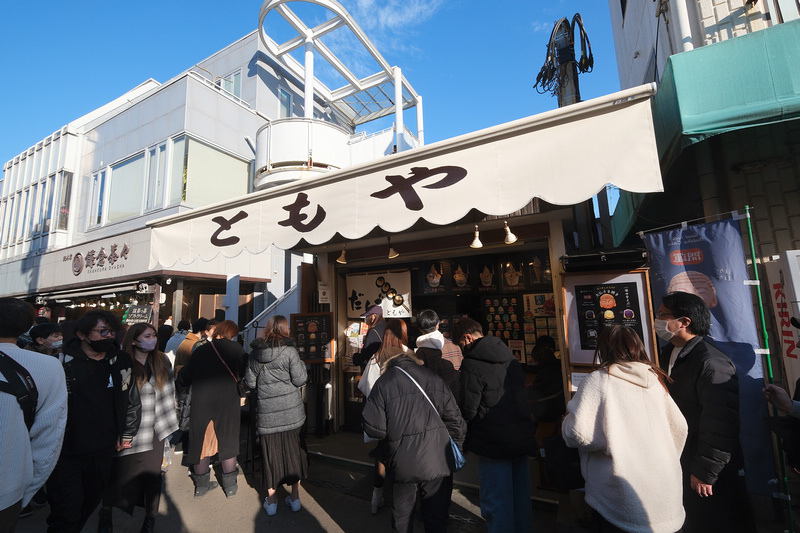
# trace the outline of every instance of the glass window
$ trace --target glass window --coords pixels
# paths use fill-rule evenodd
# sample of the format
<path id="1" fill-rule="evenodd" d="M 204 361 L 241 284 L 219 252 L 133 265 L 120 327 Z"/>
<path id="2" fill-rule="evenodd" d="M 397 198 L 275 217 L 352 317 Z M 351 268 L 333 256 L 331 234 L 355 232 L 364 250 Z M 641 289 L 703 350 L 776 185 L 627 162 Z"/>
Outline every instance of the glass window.
<path id="1" fill-rule="evenodd" d="M 186 200 L 186 170 L 188 154 L 187 149 L 186 137 L 182 136 L 173 141 L 170 175 L 170 183 L 168 203 L 172 205 L 178 204 Z"/>
<path id="2" fill-rule="evenodd" d="M 282 88 L 279 88 L 279 118 L 287 118 L 292 116 L 292 96 L 289 92 Z"/>
<path id="3" fill-rule="evenodd" d="M 145 154 L 142 153 L 111 167 L 108 209 L 105 222 L 109 223 L 136 216 L 141 214 L 144 185 Z"/>
<path id="4" fill-rule="evenodd" d="M 217 85 L 238 98 L 241 98 L 241 69 L 240 69 L 217 80 Z"/>
<path id="5" fill-rule="evenodd" d="M 40 199 L 36 197 L 39 192 L 39 188 L 38 183 L 32 185 L 30 199 L 31 197 L 31 209 L 29 225 L 27 233 L 30 237 L 40 232 L 40 226 L 37 226 L 37 222 L 40 222 L 39 218 L 41 213 L 40 208 Z"/>
<path id="6" fill-rule="evenodd" d="M 42 194 L 42 233 L 50 233 L 53 204 L 55 184 L 55 173 L 48 178 L 46 185 L 45 194 Z"/>
<path id="7" fill-rule="evenodd" d="M 65 232 L 68 228 L 71 195 L 71 189 L 73 177 L 73 173 L 69 172 L 62 172 L 59 199 L 58 224 L 57 229 Z"/>
<path id="8" fill-rule="evenodd" d="M 148 149 L 148 162 L 147 193 L 145 209 L 147 211 L 159 208 L 163 205 L 164 189 L 166 178 L 166 143 L 161 145 Z"/>
<path id="9" fill-rule="evenodd" d="M 7 228 L 6 219 L 6 212 L 8 205 L 8 201 L 4 201 L 0 202 L 0 245 L 5 244 L 5 238 L 7 233 L 6 228 Z"/>
<path id="10" fill-rule="evenodd" d="M 25 230 L 29 207 L 29 195 L 30 191 L 27 189 L 22 192 L 19 204 L 19 208 L 16 227 L 15 229 L 19 232 L 15 234 L 17 239 L 22 239 L 25 235 Z"/>
<path id="11" fill-rule="evenodd" d="M 93 175 L 92 180 L 92 190 L 90 216 L 89 226 L 93 226 L 100 225 L 102 221 L 104 202 L 106 173 L 105 169 Z"/>
<path id="12" fill-rule="evenodd" d="M 248 163 L 189 137 L 188 142 L 188 154 L 186 174 L 186 186 L 185 201 L 195 206 L 207 205 L 248 193 L 249 167 Z"/>
<path id="13" fill-rule="evenodd" d="M 14 214 L 15 199 L 12 195 L 7 202 L 8 206 L 7 207 L 6 218 L 3 224 L 4 228 L 9 228 L 5 233 L 4 238 L 3 245 L 7 245 L 9 241 L 10 237 L 13 233 L 12 223 Z"/>

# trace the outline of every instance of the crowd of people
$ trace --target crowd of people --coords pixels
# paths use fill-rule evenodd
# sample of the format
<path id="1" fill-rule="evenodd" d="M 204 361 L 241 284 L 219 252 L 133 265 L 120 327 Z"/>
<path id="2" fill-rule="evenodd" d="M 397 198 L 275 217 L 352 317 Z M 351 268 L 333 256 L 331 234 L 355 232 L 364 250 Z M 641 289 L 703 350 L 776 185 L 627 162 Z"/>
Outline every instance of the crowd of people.
<path id="1" fill-rule="evenodd" d="M 664 297 L 655 322 L 655 332 L 665 343 L 658 367 L 635 331 L 623 325 L 606 326 L 599 335 L 596 353 L 597 368 L 585 377 L 573 398 L 564 406 L 563 381 L 553 339 L 540 337 L 533 351 L 538 377 L 529 387 L 522 364 L 501 339 L 483 335 L 481 324 L 465 316 L 452 325 L 449 338 L 441 333 L 437 312 L 427 309 L 416 314 L 417 338 L 410 342 L 407 323 L 399 319 L 384 321 L 379 305 L 363 314 L 369 329 L 361 352 L 352 359 L 364 369 L 359 386 L 365 397 L 361 419 L 365 441 L 376 441 L 372 513 L 384 506 L 384 483 L 392 483 L 392 529 L 411 533 L 417 501 L 427 533 L 445 532 L 459 455 L 468 451 L 478 464 L 480 510 L 490 532 L 531 532 L 532 517 L 529 457 L 537 454 L 536 424 L 561 420 L 560 431 L 566 446 L 577 448 L 594 532 L 751 532 L 757 530 L 745 487 L 739 428 L 737 373 L 731 360 L 707 340 L 711 314 L 701 298 L 677 291 Z M 301 511 L 300 482 L 309 475 L 304 430 L 306 415 L 301 391 L 308 377 L 284 316 L 272 316 L 248 353 L 238 341 L 239 329 L 232 320 L 180 322 L 176 328 L 140 323 L 124 326 L 114 313 L 92 310 L 68 325 L 37 321 L 33 306 L 15 298 L 0 298 L 0 473 L 0 533 L 13 532 L 19 519 L 33 513 L 32 505 L 49 505 L 48 532 L 79 532 L 99 505 L 98 533 L 112 532 L 114 507 L 130 514 L 137 505 L 145 508 L 141 532 L 154 532 L 162 490 L 165 457 L 178 441 L 198 499 L 220 486 L 227 498 L 236 496 L 242 398 L 250 390 L 250 409 L 263 460 L 264 511 L 271 516 L 278 512 L 277 488 L 289 486 L 284 505 L 293 512 Z M 800 404 L 779 387 L 766 385 L 763 396 L 784 412 L 800 418 Z M 215 459 L 220 469 L 212 480 Z"/>

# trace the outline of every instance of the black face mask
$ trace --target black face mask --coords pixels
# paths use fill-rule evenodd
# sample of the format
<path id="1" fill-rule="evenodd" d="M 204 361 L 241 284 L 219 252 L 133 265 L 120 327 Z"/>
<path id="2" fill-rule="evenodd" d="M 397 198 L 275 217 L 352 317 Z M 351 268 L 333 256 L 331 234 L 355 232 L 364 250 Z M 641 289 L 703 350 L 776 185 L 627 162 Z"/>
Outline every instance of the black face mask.
<path id="1" fill-rule="evenodd" d="M 100 340 L 88 340 L 87 342 L 95 352 L 100 353 L 109 353 L 114 351 L 116 347 L 116 342 L 114 338 L 107 339 L 105 338 Z"/>

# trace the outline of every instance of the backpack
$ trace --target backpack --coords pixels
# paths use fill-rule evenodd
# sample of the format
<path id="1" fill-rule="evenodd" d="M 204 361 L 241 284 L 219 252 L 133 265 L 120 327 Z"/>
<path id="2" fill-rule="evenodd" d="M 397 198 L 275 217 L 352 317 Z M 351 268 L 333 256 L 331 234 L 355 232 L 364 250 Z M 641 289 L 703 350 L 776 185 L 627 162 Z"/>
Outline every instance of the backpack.
<path id="1" fill-rule="evenodd" d="M 34 422 L 38 400 L 38 391 L 32 377 L 28 371 L 15 360 L 3 352 L 0 352 L 0 374 L 2 374 L 6 381 L 0 381 L 0 392 L 7 393 L 15 396 L 23 412 L 26 425 L 29 432 Z"/>

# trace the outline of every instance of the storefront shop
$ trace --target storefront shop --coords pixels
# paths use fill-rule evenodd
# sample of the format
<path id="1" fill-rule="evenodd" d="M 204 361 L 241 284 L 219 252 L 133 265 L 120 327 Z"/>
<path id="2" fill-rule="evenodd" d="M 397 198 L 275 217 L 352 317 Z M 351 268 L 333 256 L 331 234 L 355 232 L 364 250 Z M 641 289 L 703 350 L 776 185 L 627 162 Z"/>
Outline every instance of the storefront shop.
<path id="1" fill-rule="evenodd" d="M 151 270 L 162 264 L 262 253 L 271 246 L 315 255 L 315 280 L 302 286 L 303 301 L 322 302 L 317 283 L 323 283 L 327 303 L 297 312 L 324 311 L 332 312 L 332 340 L 325 342 L 331 355 L 319 364 L 330 365 L 333 426 L 354 425 L 347 415 L 359 396 L 353 389 L 358 374 L 349 357 L 362 312 L 371 303 L 380 302 L 387 316 L 411 320 L 417 310 L 433 307 L 448 323 L 463 315 L 483 321 L 486 331 L 505 340 L 521 360 L 526 360 L 536 336 L 547 333 L 564 345 L 560 258 L 566 254 L 565 223 L 573 218 L 571 206 L 589 199 L 609 184 L 634 193 L 662 191 L 650 106 L 655 87 L 647 85 L 390 156 L 368 164 L 269 189 L 200 210 L 152 222 Z"/>

